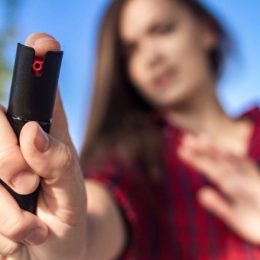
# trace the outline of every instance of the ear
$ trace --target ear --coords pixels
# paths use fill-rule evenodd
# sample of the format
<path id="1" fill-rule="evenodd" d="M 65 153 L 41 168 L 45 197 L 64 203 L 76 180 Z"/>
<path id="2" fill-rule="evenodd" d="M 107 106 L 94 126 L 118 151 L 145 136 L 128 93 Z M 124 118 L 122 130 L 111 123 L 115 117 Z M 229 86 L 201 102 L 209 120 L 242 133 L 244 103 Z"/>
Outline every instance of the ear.
<path id="1" fill-rule="evenodd" d="M 201 20 L 201 25 L 202 39 L 202 44 L 205 49 L 205 50 L 209 51 L 213 50 L 217 47 L 219 38 L 218 34 L 217 29 L 214 25 L 209 19 L 206 18 Z"/>

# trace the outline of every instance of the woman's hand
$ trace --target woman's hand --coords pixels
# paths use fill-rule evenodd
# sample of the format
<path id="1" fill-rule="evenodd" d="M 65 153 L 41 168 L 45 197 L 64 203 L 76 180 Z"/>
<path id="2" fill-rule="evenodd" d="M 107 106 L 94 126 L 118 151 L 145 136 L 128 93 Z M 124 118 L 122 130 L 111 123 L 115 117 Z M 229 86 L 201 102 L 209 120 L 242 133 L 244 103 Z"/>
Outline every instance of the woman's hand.
<path id="1" fill-rule="evenodd" d="M 198 194 L 198 199 L 201 205 L 224 221 L 227 225 L 243 238 L 255 244 L 260 244 L 260 171 L 256 164 L 248 158 L 244 156 L 239 156 L 222 149 L 211 140 L 203 136 L 197 136 L 187 135 L 183 140 L 182 144 L 178 152 L 181 158 L 199 171 L 209 180 L 218 187 L 223 194 L 210 187 L 203 187 Z"/>
<path id="2" fill-rule="evenodd" d="M 66 119 L 59 95 L 57 95 L 54 111 L 53 123 L 50 135 L 44 133 L 36 122 L 29 122 L 23 128 L 20 135 L 20 147 L 15 135 L 6 118 L 4 108 L 0 112 L 0 178 L 18 193 L 29 194 L 41 183 L 41 187 L 36 216 L 30 213 L 20 209 L 15 201 L 7 191 L 0 185 L 0 259 L 15 259 L 19 260 L 28 259 L 44 259 L 58 260 L 85 259 L 86 247 L 86 195 L 83 178 L 77 156 L 69 135 Z M 48 50 L 59 50 L 59 43 L 47 34 L 34 34 L 28 38 L 26 44 L 35 48 L 37 54 L 43 55 Z"/>

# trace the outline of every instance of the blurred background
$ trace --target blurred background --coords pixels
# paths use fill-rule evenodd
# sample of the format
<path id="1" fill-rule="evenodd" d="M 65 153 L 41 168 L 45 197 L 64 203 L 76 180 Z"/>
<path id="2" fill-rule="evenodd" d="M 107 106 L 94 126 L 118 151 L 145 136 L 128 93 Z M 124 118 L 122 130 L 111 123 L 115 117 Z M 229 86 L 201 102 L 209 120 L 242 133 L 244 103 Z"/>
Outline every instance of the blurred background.
<path id="1" fill-rule="evenodd" d="M 23 43 L 27 36 L 34 32 L 48 32 L 58 39 L 61 43 L 64 56 L 60 78 L 60 87 L 69 122 L 71 134 L 77 149 L 80 149 L 88 114 L 95 64 L 95 52 L 99 26 L 103 14 L 110 0 L 81 0 L 73 1 L 65 0 L 61 1 L 43 0 L 0 0 L 0 97 L 3 104 L 7 104 L 11 81 L 12 69 L 14 62 L 17 42 Z M 260 0 L 254 0 L 246 1 L 242 0 L 201 0 L 223 23 L 232 36 L 237 48 L 236 53 L 229 59 L 225 73 L 219 84 L 219 97 L 224 107 L 228 113 L 236 116 L 246 109 L 260 104 L 260 28 L 259 24 L 260 10 Z"/>

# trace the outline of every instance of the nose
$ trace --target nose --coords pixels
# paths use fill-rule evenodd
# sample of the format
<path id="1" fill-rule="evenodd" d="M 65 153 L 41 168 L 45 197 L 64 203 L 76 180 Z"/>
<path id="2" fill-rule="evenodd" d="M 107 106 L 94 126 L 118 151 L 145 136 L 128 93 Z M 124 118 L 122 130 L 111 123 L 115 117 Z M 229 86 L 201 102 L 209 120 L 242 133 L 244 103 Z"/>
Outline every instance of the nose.
<path id="1" fill-rule="evenodd" d="M 151 40 L 145 40 L 147 41 L 143 42 L 142 49 L 142 57 L 144 65 L 148 68 L 152 68 L 156 67 L 161 63 L 163 58 L 162 51 L 160 50 L 160 46 L 153 40 L 149 39 Z"/>

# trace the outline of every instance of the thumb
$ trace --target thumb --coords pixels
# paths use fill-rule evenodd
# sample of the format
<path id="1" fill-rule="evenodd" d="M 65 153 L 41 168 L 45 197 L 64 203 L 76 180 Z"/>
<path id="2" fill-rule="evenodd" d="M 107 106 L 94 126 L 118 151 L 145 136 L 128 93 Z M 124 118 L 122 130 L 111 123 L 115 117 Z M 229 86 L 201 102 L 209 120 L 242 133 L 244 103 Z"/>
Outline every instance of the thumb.
<path id="1" fill-rule="evenodd" d="M 48 191 L 48 198 L 57 203 L 62 205 L 55 205 L 56 207 L 61 206 L 64 210 L 64 207 L 72 207 L 76 214 L 77 209 L 82 209 L 82 203 L 85 203 L 85 194 L 83 177 L 76 152 L 72 147 L 61 142 L 44 132 L 36 122 L 29 122 L 21 129 L 20 140 L 20 145 L 22 153 L 28 165 L 32 168 L 34 172 L 42 178 L 41 183 L 43 193 Z"/>

